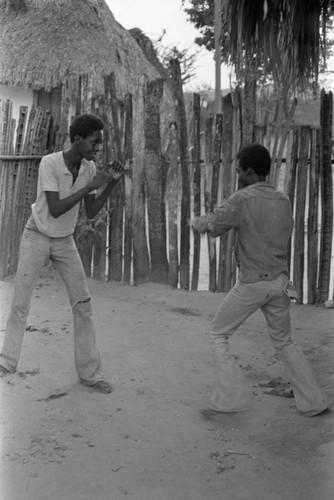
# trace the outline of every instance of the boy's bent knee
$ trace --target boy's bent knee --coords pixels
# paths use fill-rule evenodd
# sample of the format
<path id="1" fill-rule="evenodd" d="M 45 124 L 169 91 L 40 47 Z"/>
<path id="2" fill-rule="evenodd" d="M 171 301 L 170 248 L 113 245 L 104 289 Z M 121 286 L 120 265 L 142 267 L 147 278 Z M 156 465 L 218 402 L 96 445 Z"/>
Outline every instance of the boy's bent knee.
<path id="1" fill-rule="evenodd" d="M 88 298 L 82 300 L 76 301 L 76 302 L 72 304 L 72 309 L 76 306 L 82 304 L 87 304 L 91 302 L 91 298 L 90 297 L 86 297 Z"/>

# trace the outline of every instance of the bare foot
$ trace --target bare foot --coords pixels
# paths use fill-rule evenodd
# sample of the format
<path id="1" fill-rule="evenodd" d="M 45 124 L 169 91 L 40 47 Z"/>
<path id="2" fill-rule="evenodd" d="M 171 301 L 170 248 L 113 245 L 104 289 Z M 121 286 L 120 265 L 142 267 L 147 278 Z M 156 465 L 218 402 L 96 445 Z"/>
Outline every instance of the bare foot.
<path id="1" fill-rule="evenodd" d="M 113 390 L 112 386 L 107 382 L 103 380 L 100 380 L 91 386 L 93 389 L 97 391 L 102 393 L 107 394 L 111 393 Z"/>

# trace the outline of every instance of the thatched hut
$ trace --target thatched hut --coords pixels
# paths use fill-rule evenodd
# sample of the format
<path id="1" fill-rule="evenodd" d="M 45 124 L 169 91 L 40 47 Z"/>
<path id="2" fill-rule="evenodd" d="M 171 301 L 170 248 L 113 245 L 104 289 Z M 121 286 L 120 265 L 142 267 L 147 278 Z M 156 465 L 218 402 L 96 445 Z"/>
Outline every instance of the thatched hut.
<path id="1" fill-rule="evenodd" d="M 103 76 L 114 72 L 116 77 L 116 86 L 120 95 L 133 91 L 133 83 L 135 75 L 145 75 L 150 81 L 159 76 L 154 67 L 149 63 L 133 38 L 116 20 L 104 0 L 22 0 L 18 1 L 0 0 L 0 6 L 2 14 L 0 21 L 0 80 L 2 84 L 15 85 L 48 91 L 58 87 L 70 76 L 77 77 L 83 74 L 93 73 L 95 77 L 95 90 L 103 91 Z"/>
<path id="2" fill-rule="evenodd" d="M 167 164 L 163 156 L 168 147 L 169 125 L 174 119 L 174 102 L 170 86 L 164 76 L 146 56 L 134 37 L 117 22 L 104 0 L 0 0 L 1 17 L 0 22 L 0 202 L 0 236 L 3 242 L 0 263 L 0 278 L 16 271 L 18 241 L 35 195 L 39 158 L 47 152 L 62 149 L 68 139 L 68 126 L 72 116 L 81 112 L 97 112 L 106 122 L 102 165 L 115 158 L 124 160 L 127 166 L 125 179 L 112 194 L 111 204 L 114 208 L 111 214 L 107 211 L 102 234 L 97 236 L 94 225 L 94 242 L 88 241 L 86 226 L 78 231 L 77 242 L 83 234 L 83 254 L 90 272 L 93 255 L 103 255 L 103 248 L 109 248 L 108 276 L 113 279 L 122 280 L 123 244 L 125 249 L 124 266 L 124 280 L 129 281 L 132 253 L 134 282 L 147 281 L 149 274 L 149 256 L 145 223 L 146 195 L 150 228 L 151 254 L 155 255 L 157 246 L 163 248 L 164 281 L 166 274 L 166 249 L 164 191 Z M 4 213 L 12 213 L 12 220 L 5 219 Z M 123 220 L 125 220 L 125 234 L 123 239 Z M 158 267 L 152 259 L 152 269 Z"/>
<path id="3" fill-rule="evenodd" d="M 55 122 L 62 122 L 60 104 L 65 92 L 74 115 L 77 98 L 79 77 L 88 76 L 90 97 L 104 95 L 104 77 L 114 73 L 117 98 L 122 99 L 126 94 L 134 92 L 137 79 L 141 77 L 148 82 L 162 77 L 145 56 L 143 52 L 130 33 L 118 23 L 104 0 L 0 0 L 1 17 L 0 22 L 0 99 L 11 99 L 14 104 L 14 117 L 18 112 L 17 105 L 36 105 L 50 110 Z M 167 101 L 172 101 L 167 89 Z"/>

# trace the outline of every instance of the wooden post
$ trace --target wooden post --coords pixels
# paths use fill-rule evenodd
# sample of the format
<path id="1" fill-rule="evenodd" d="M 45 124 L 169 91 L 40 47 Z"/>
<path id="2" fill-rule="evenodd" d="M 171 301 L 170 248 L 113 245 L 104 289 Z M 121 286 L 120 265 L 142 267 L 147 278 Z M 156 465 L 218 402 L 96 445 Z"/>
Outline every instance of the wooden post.
<path id="1" fill-rule="evenodd" d="M 16 134 L 16 136 L 15 155 L 19 155 L 23 149 L 24 141 L 23 142 L 25 130 L 27 120 L 28 108 L 27 106 L 20 106 L 20 110 L 19 117 Z"/>
<path id="2" fill-rule="evenodd" d="M 205 164 L 204 187 L 204 203 L 205 211 L 207 214 L 210 210 L 211 187 L 212 179 L 212 172 L 213 150 L 213 116 L 209 116 L 206 120 L 205 125 Z"/>
<path id="3" fill-rule="evenodd" d="M 147 204 L 151 265 L 150 278 L 151 282 L 168 283 L 168 263 L 166 251 L 166 210 L 164 198 L 163 181 L 164 174 L 163 169 L 161 151 L 160 124 L 160 103 L 163 93 L 163 80 L 159 79 L 147 84 L 146 91 L 145 136 L 145 178 L 147 193 Z"/>
<path id="4" fill-rule="evenodd" d="M 127 95 L 125 98 L 125 121 L 124 144 L 125 177 L 125 206 L 124 215 L 125 219 L 124 224 L 124 260 L 123 281 L 128 284 L 130 283 L 131 275 L 132 251 L 132 188 L 133 166 L 133 118 L 132 95 Z"/>
<path id="5" fill-rule="evenodd" d="M 331 159 L 332 143 L 333 107 L 333 96 L 332 92 L 326 93 L 323 89 L 321 95 L 321 115 L 322 139 L 322 181 L 321 185 L 322 189 L 322 221 L 321 240 L 318 289 L 318 302 L 323 303 L 328 299 L 329 291 L 333 230 L 333 192 L 332 169 Z"/>
<path id="6" fill-rule="evenodd" d="M 138 285 L 145 282 L 149 281 L 149 258 L 146 233 L 145 210 L 145 196 L 144 173 L 145 141 L 145 136 L 144 132 L 145 128 L 144 91 L 144 77 L 140 77 L 136 79 L 135 90 L 133 97 L 133 179 L 132 202 L 132 217 L 133 239 L 133 275 L 134 285 Z"/>
<path id="7" fill-rule="evenodd" d="M 285 194 L 289 197 L 291 205 L 292 211 L 294 211 L 295 195 L 296 177 L 298 160 L 299 140 L 300 132 L 297 128 L 293 131 L 293 135 L 291 149 L 291 153 L 287 157 L 286 175 L 285 182 Z M 289 273 L 291 268 L 292 246 L 292 242 L 291 237 L 288 245 L 287 258 Z"/>
<path id="8" fill-rule="evenodd" d="M 299 157 L 297 173 L 297 185 L 296 204 L 295 227 L 294 260 L 293 281 L 298 294 L 297 303 L 303 303 L 303 294 L 304 290 L 303 286 L 304 274 L 304 262 L 305 246 L 304 242 L 305 232 L 305 213 L 308 167 L 310 129 L 308 126 L 302 126 L 300 133 L 300 138 Z"/>
<path id="9" fill-rule="evenodd" d="M 17 169 L 17 162 L 1 161 L 2 166 L 1 179 L 1 193 L 0 216 L 0 280 L 9 275 L 9 267 L 12 232 L 13 217 L 16 217 L 13 213 L 13 198 L 15 183 L 15 176 Z M 12 103 L 10 100 L 6 100 L 4 104 L 2 117 L 3 119 L 1 134 L 1 152 L 6 155 L 10 153 L 10 131 L 12 119 Z"/>
<path id="10" fill-rule="evenodd" d="M 232 181 L 232 158 L 233 136 L 233 112 L 232 97 L 230 93 L 223 98 L 222 150 L 222 196 L 223 200 L 229 197 L 232 193 L 234 189 Z M 232 235 L 230 235 L 231 230 L 220 237 L 219 267 L 218 268 L 218 292 L 228 292 L 231 287 L 233 273 L 232 266 L 232 253 L 231 248 L 229 248 L 228 242 Z"/>
<path id="11" fill-rule="evenodd" d="M 183 289 L 189 289 L 190 273 L 190 228 L 189 224 L 190 214 L 190 194 L 189 171 L 188 142 L 187 123 L 182 85 L 180 63 L 175 59 L 170 61 L 173 89 L 176 107 L 176 113 L 180 142 L 180 158 L 182 181 L 181 217 L 181 238 L 180 261 L 180 287 Z"/>
<path id="12" fill-rule="evenodd" d="M 213 159 L 212 180 L 211 185 L 210 208 L 210 212 L 217 208 L 220 164 L 221 157 L 222 137 L 222 114 L 216 114 L 215 134 L 214 138 Z M 217 291 L 217 267 L 216 244 L 215 238 L 209 237 L 209 291 Z"/>
<path id="13" fill-rule="evenodd" d="M 271 152 L 271 167 L 268 179 L 270 183 L 275 184 L 276 171 L 277 153 L 279 138 L 281 137 L 282 131 L 283 114 L 282 103 L 280 99 L 276 104 L 277 108 L 277 119 L 275 122 L 274 135 L 274 139 L 273 146 Z"/>
<path id="14" fill-rule="evenodd" d="M 65 143 L 68 136 L 69 124 L 69 115 L 71 103 L 71 93 L 72 95 L 71 89 L 70 82 L 71 81 L 67 80 L 62 84 L 61 101 L 60 127 L 59 129 L 60 149 L 62 149 Z"/>
<path id="15" fill-rule="evenodd" d="M 174 121 L 170 125 L 169 161 L 170 160 L 168 175 L 167 189 L 168 211 L 168 224 L 169 246 L 169 285 L 176 289 L 178 282 L 179 261 L 178 256 L 178 227 L 177 223 L 178 205 L 178 191 L 179 187 L 178 178 L 178 148 L 177 125 Z"/>
<path id="16" fill-rule="evenodd" d="M 108 278 L 117 281 L 122 281 L 123 253 L 123 219 L 125 190 L 124 185 L 124 178 L 121 178 L 113 190 L 110 196 L 110 203 L 111 209 L 109 227 L 109 256 L 109 269 Z M 123 162 L 123 157 L 121 141 L 121 135 L 118 116 L 118 105 L 115 82 L 115 75 L 112 73 L 105 77 L 105 95 L 107 107 L 108 127 L 108 132 L 109 142 L 107 146 L 108 156 L 108 161 L 117 160 Z"/>
<path id="17" fill-rule="evenodd" d="M 297 105 L 298 102 L 296 98 L 295 98 L 291 107 L 288 114 L 287 118 L 284 122 L 281 128 L 280 144 L 278 150 L 276 163 L 276 167 L 274 173 L 274 185 L 277 190 L 279 184 L 280 174 L 283 155 L 285 144 L 290 130 L 292 125 L 292 122 Z"/>
<path id="18" fill-rule="evenodd" d="M 215 56 L 215 114 L 221 114 L 222 110 L 221 95 L 221 33 L 222 27 L 221 12 L 221 8 L 222 0 L 214 0 L 214 11 L 215 21 L 214 34 Z"/>
<path id="19" fill-rule="evenodd" d="M 194 216 L 200 216 L 201 212 L 201 166 L 200 162 L 201 158 L 200 135 L 201 124 L 200 115 L 201 110 L 200 103 L 200 94 L 195 93 L 193 97 L 194 130 L 194 169 L 193 182 Z M 199 232 L 194 232 L 193 266 L 192 273 L 191 290 L 198 290 L 200 255 L 201 236 Z"/>
<path id="20" fill-rule="evenodd" d="M 319 239 L 318 230 L 318 214 L 319 192 L 319 173 L 320 167 L 319 160 L 319 145 L 318 138 L 320 131 L 312 127 L 311 134 L 310 174 L 309 183 L 309 203 L 308 226 L 308 270 L 307 274 L 308 278 L 308 303 L 313 305 L 316 301 L 317 284 L 318 270 L 318 243 Z"/>

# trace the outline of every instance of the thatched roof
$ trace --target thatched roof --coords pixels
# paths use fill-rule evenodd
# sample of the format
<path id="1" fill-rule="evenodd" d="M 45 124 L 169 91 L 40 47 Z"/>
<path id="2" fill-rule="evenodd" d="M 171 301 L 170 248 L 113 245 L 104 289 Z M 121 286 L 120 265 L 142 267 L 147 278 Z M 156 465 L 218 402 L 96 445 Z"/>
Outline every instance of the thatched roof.
<path id="1" fill-rule="evenodd" d="M 322 49 L 326 48 L 325 38 L 326 30 L 331 28 L 331 21 L 330 14 L 333 15 L 334 9 L 334 0 L 282 0 L 258 2 L 251 0 L 222 0 L 224 25 L 223 23 L 230 60 L 237 70 L 244 67 L 246 60 L 253 60 L 254 56 L 263 57 L 256 64 L 266 63 L 270 61 L 272 74 L 278 86 L 304 89 L 317 80 Z"/>
<path id="2" fill-rule="evenodd" d="M 145 35 L 139 28 L 133 28 L 129 30 L 130 33 L 144 53 L 149 62 L 154 66 L 159 73 L 161 77 L 167 81 L 169 80 L 169 76 L 167 68 L 165 68 L 159 59 L 156 51 L 154 47 L 153 43 L 150 38 Z"/>
<path id="3" fill-rule="evenodd" d="M 103 76 L 115 72 L 116 86 L 121 95 L 133 91 L 135 76 L 144 75 L 150 80 L 162 77 L 146 58 L 143 52 L 131 35 L 117 22 L 104 0 L 0 0 L 0 84 L 22 85 L 35 89 L 44 89 L 48 91 L 64 82 L 68 76 L 74 77 L 88 73 L 94 74 L 96 88 L 103 90 Z"/>

